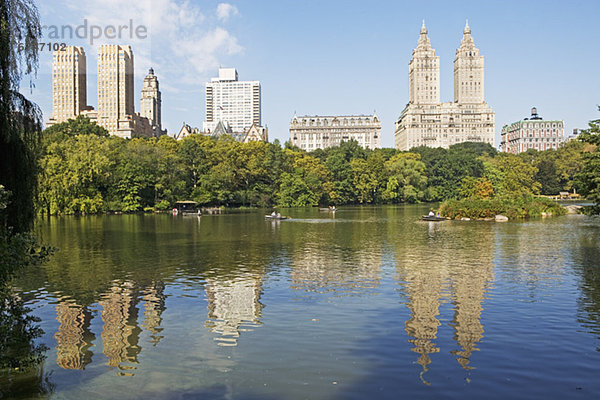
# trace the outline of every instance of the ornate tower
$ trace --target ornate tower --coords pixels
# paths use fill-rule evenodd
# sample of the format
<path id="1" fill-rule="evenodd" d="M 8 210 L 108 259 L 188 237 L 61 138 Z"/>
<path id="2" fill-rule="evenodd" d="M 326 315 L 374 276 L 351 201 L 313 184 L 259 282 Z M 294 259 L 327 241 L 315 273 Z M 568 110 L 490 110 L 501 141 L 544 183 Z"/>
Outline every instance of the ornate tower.
<path id="1" fill-rule="evenodd" d="M 484 103 L 484 57 L 479 54 L 479 50 L 475 47 L 474 42 L 471 36 L 471 31 L 467 20 L 460 47 L 456 51 L 456 57 L 454 63 L 454 102 L 461 104 L 479 104 Z"/>
<path id="2" fill-rule="evenodd" d="M 409 65 L 409 103 L 416 104 L 440 104 L 440 76 L 439 57 L 435 56 L 435 51 L 431 46 L 427 33 L 427 29 L 423 20 L 417 47 L 413 51 L 413 55 Z"/>
<path id="3" fill-rule="evenodd" d="M 145 78 L 142 90 L 141 101 L 141 115 L 149 120 L 154 136 L 159 136 L 162 134 L 161 121 L 161 93 L 159 89 L 159 83 L 157 78 L 154 74 L 154 71 L 151 67 L 148 74 Z"/>

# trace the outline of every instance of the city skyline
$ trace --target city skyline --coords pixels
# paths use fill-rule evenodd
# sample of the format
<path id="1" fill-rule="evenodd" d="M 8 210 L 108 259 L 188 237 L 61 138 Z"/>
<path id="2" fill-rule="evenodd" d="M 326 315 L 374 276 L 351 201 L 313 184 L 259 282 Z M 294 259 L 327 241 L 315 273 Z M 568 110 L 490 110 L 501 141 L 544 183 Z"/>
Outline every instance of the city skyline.
<path id="1" fill-rule="evenodd" d="M 143 1 L 136 3 L 107 2 L 104 9 L 95 4 L 82 6 L 71 0 L 61 0 L 65 13 L 54 13 L 56 5 L 39 4 L 43 25 L 78 25 L 85 18 L 98 25 L 117 24 L 135 18 L 135 23 L 146 24 L 150 27 L 147 39 L 98 40 L 92 47 L 83 40 L 65 40 L 66 44 L 84 46 L 87 55 L 88 93 L 95 93 L 96 50 L 102 43 L 131 45 L 136 56 L 134 104 L 139 104 L 143 79 L 151 66 L 161 78 L 163 105 L 163 124 L 171 135 L 176 134 L 182 122 L 201 127 L 205 111 L 204 83 L 210 80 L 219 66 L 237 68 L 241 80 L 261 80 L 263 96 L 262 124 L 269 127 L 271 139 L 288 140 L 290 120 L 296 112 L 303 115 L 359 114 L 375 110 L 382 121 L 382 147 L 393 147 L 395 122 L 408 100 L 408 65 L 421 22 L 425 18 L 432 44 L 442 60 L 452 60 L 460 42 L 459 35 L 468 19 L 478 46 L 486 56 L 485 97 L 496 113 L 495 146 L 499 145 L 502 126 L 522 118 L 523 111 L 535 106 L 548 118 L 564 120 L 566 137 L 574 128 L 585 129 L 588 121 L 597 117 L 598 100 L 593 97 L 600 87 L 593 69 L 600 57 L 592 50 L 600 36 L 591 19 L 600 6 L 592 2 L 563 4 L 558 2 L 496 3 L 463 2 L 451 5 L 436 2 L 426 10 L 415 5 L 384 2 L 368 5 L 356 2 L 337 2 L 296 4 L 290 14 L 290 3 L 262 2 L 258 4 L 243 2 L 224 3 L 201 1 L 185 3 L 172 0 Z M 40 66 L 33 91 L 23 83 L 22 92 L 41 106 L 45 122 L 52 116 L 51 52 L 40 52 Z M 451 101 L 453 70 L 450 62 L 440 64 L 441 101 Z M 172 43 L 171 37 L 181 37 L 181 41 Z M 90 105 L 97 107 L 89 97 Z"/>

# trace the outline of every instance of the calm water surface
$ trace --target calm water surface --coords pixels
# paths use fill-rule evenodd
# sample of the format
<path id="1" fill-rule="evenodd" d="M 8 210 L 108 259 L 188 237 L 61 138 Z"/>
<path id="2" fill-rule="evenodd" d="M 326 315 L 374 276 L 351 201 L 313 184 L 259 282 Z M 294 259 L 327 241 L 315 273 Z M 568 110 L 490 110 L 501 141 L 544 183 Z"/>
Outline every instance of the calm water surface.
<path id="1" fill-rule="evenodd" d="M 12 384 L 8 396 L 34 397 L 42 386 L 49 398 L 92 398 L 356 399 L 373 398 L 600 398 L 600 218 L 572 216 L 522 222 L 459 222 L 425 223 L 417 219 L 428 207 L 341 208 L 335 215 L 312 209 L 283 211 L 294 219 L 277 222 L 264 221 L 264 210 L 211 216 L 134 215 L 54 218 L 37 224 L 42 241 L 60 249 L 46 266 L 26 271 L 16 283 L 46 334 L 39 340 L 49 347 L 44 367 Z"/>

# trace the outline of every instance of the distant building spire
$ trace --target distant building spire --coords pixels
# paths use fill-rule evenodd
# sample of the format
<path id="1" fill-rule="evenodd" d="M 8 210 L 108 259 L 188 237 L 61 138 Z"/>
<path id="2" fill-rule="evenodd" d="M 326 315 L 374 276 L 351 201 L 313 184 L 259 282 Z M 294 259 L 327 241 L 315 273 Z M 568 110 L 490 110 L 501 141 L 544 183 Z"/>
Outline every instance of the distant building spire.
<path id="1" fill-rule="evenodd" d="M 466 23 L 464 30 L 464 34 L 471 34 L 471 31 L 468 23 L 468 19 L 467 18 Z"/>
<path id="2" fill-rule="evenodd" d="M 423 18 L 422 25 L 420 32 L 421 35 L 427 35 L 427 29 L 425 24 L 425 20 Z"/>

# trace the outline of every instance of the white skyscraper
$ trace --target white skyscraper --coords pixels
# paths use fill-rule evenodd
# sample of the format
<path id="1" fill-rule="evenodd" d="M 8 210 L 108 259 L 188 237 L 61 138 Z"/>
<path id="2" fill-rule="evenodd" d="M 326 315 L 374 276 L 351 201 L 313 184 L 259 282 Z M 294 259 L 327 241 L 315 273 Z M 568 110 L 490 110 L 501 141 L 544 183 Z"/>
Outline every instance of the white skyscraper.
<path id="1" fill-rule="evenodd" d="M 259 81 L 238 81 L 238 74 L 235 68 L 219 68 L 219 78 L 212 78 L 211 82 L 206 83 L 206 119 L 203 125 L 203 130 L 212 132 L 220 121 L 229 126 L 233 133 L 243 133 L 248 131 L 252 125 L 261 126 L 261 89 Z"/>

